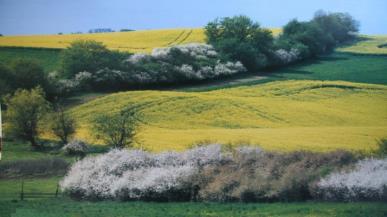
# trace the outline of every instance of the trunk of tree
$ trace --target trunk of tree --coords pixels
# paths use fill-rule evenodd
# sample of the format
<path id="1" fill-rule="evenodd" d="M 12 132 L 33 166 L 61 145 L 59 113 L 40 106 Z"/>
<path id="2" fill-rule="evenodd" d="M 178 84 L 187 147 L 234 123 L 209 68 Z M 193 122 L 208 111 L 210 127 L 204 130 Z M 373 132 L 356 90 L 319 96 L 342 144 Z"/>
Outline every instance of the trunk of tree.
<path id="1" fill-rule="evenodd" d="M 40 147 L 38 143 L 37 143 L 35 138 L 33 136 L 31 139 L 30 137 L 30 142 L 33 148 L 39 148 Z"/>

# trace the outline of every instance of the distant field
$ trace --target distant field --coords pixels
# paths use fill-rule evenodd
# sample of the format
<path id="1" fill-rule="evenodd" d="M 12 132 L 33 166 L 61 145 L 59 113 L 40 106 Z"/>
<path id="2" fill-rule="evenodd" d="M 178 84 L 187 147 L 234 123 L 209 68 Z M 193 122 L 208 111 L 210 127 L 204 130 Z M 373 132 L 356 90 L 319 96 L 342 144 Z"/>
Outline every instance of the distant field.
<path id="1" fill-rule="evenodd" d="M 363 36 L 362 40 L 349 46 L 345 46 L 338 49 L 337 48 L 338 51 L 355 53 L 362 54 L 387 54 L 387 35 L 380 35 L 370 36 L 366 35 L 368 36 Z M 385 46 L 379 47 L 377 47 L 382 45 L 386 45 Z"/>
<path id="2" fill-rule="evenodd" d="M 359 82 L 363 83 L 380 84 L 387 84 L 387 56 L 379 55 L 380 56 L 370 55 L 360 55 L 348 53 L 334 52 L 333 54 L 321 57 L 311 60 L 307 60 L 300 63 L 278 69 L 270 72 L 260 73 L 247 73 L 217 81 L 208 82 L 179 88 L 179 90 L 192 91 L 206 91 L 241 86 L 245 86 L 265 83 L 273 81 L 286 80 L 322 80 Z"/>
<path id="3" fill-rule="evenodd" d="M 281 82 L 271 82 L 266 84 L 205 92 L 140 91 L 131 91 L 114 94 L 99 98 L 69 110 L 80 121 L 81 129 L 77 136 L 96 143 L 90 136 L 88 125 L 90 120 L 94 118 L 95 114 L 115 112 L 131 104 L 143 105 L 144 122 L 139 131 L 138 140 L 139 145 L 151 150 L 158 151 L 170 149 L 182 150 L 194 143 L 205 141 L 225 143 L 245 143 L 258 144 L 265 149 L 287 151 L 303 149 L 317 151 L 326 151 L 336 149 L 361 150 L 368 150 L 375 148 L 376 140 L 387 136 L 387 87 L 382 85 L 374 85 L 344 82 L 300 81 L 285 81 Z"/>
<path id="4" fill-rule="evenodd" d="M 56 70 L 60 67 L 60 50 L 56 49 L 48 49 L 26 48 L 18 48 L 0 47 L 0 62 L 7 64 L 8 64 L 14 60 L 20 58 L 33 59 L 37 61 L 45 70 L 45 71 L 50 72 Z"/>
<path id="5" fill-rule="evenodd" d="M 73 41 L 77 39 L 88 39 L 103 42 L 108 48 L 117 50 L 133 52 L 151 52 L 153 48 L 160 47 L 165 47 L 178 44 L 194 42 L 204 42 L 205 38 L 203 31 L 203 29 L 167 29 L 163 30 L 151 30 L 127 32 L 101 33 L 91 34 L 78 34 L 56 35 L 42 35 L 20 36 L 8 36 L 0 37 L 0 46 L 32 47 L 45 48 L 65 48 Z"/>
<path id="6" fill-rule="evenodd" d="M 13 202 L 5 201 L 0 203 L 0 216 L 5 217 L 98 217 L 137 217 L 141 216 L 152 217 L 220 217 L 250 217 L 254 216 L 267 217 L 307 217 L 305 216 L 322 217 L 332 216 L 341 217 L 362 217 L 366 216 L 379 217 L 385 216 L 387 209 L 382 203 L 315 203 L 311 202 L 303 203 L 253 203 L 249 204 L 239 203 L 167 203 L 133 202 L 82 202 L 63 199 L 52 200 Z"/>
<path id="7" fill-rule="evenodd" d="M 56 35 L 42 35 L 20 36 L 8 36 L 0 37 L 0 46 L 22 47 L 54 48 L 66 48 L 73 40 L 80 39 L 89 39 L 103 42 L 108 48 L 117 50 L 133 52 L 133 53 L 144 52 L 151 52 L 153 48 L 162 47 L 167 47 L 173 45 L 197 42 L 204 42 L 205 40 L 204 30 L 201 27 L 196 29 L 175 29 L 153 30 L 149 30 L 126 32 L 103 33 L 89 34 L 78 34 Z M 278 35 L 281 30 L 277 28 L 272 29 L 274 35 Z"/>
<path id="8" fill-rule="evenodd" d="M 356 55 L 335 52 L 331 55 L 318 58 L 319 59 L 306 61 L 296 65 L 282 68 L 273 72 L 273 79 L 304 79 L 311 80 L 309 79 L 322 80 L 341 80 L 354 82 L 358 82 L 380 84 L 387 84 L 387 56 Z"/>
<path id="9" fill-rule="evenodd" d="M 138 53 L 139 52 L 151 52 L 153 48 L 162 47 L 193 42 L 204 42 L 205 38 L 203 29 L 170 29 L 168 30 L 154 30 L 127 32 L 69 35 L 44 35 L 22 36 L 10 36 L 0 37 L 0 61 L 7 63 L 16 58 L 24 58 L 37 59 L 47 71 L 52 71 L 57 70 L 60 66 L 60 49 L 67 47 L 74 39 L 91 39 L 100 41 L 107 45 L 109 48 Z M 342 54 L 333 58 L 327 58 L 321 63 L 332 63 L 337 62 L 339 68 L 334 67 L 327 73 L 320 73 L 325 77 L 329 76 L 343 80 L 362 82 L 368 82 L 361 79 L 371 80 L 369 83 L 385 83 L 385 77 L 380 80 L 380 72 L 379 68 L 385 69 L 386 61 L 387 56 L 356 56 L 348 54 Z M 368 40 L 363 40 L 351 45 L 336 49 L 341 52 L 360 54 L 387 54 L 387 47 L 379 48 L 376 46 L 387 43 L 387 36 L 382 35 L 380 36 L 364 36 Z M 313 79 L 314 74 L 293 75 L 298 73 L 293 72 L 290 78 L 300 78 Z M 376 70 L 376 74 L 370 74 L 359 70 L 370 67 L 372 72 Z M 338 72 L 343 70 L 347 70 L 347 73 L 333 75 L 336 70 Z M 278 35 L 281 29 L 272 29 L 274 35 Z M 352 74 L 346 68 L 348 65 L 351 70 L 354 69 L 358 72 Z M 36 49 L 38 48 L 60 48 L 58 49 Z M 351 77 L 349 79 L 341 79 L 345 76 Z"/>

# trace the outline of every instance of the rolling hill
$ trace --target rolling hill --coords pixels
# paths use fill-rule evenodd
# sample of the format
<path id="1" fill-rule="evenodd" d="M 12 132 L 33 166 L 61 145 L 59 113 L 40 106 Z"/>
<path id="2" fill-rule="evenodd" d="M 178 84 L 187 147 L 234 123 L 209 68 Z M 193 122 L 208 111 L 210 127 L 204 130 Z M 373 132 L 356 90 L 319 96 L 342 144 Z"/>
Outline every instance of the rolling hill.
<path id="1" fill-rule="evenodd" d="M 258 85 L 233 88 L 204 92 L 143 91 L 135 91 L 123 92 L 101 97 L 71 109 L 70 111 L 80 123 L 81 129 L 77 136 L 92 142 L 98 142 L 92 139 L 90 131 L 90 122 L 96 114 L 116 112 L 130 105 L 142 105 L 143 121 L 137 137 L 138 145 L 150 150 L 157 151 L 172 149 L 181 150 L 195 143 L 205 142 L 235 143 L 249 143 L 259 145 L 266 149 L 286 151 L 303 149 L 317 151 L 326 151 L 336 149 L 361 150 L 367 151 L 375 148 L 376 140 L 387 136 L 387 87 L 383 85 L 378 85 L 333 81 L 291 81 L 281 81 Z"/>
<path id="2" fill-rule="evenodd" d="M 358 54 L 387 55 L 387 35 L 373 35 L 371 36 L 367 35 L 361 37 L 358 42 L 352 44 L 348 46 L 344 46 L 340 48 L 337 49 L 338 51 Z"/>

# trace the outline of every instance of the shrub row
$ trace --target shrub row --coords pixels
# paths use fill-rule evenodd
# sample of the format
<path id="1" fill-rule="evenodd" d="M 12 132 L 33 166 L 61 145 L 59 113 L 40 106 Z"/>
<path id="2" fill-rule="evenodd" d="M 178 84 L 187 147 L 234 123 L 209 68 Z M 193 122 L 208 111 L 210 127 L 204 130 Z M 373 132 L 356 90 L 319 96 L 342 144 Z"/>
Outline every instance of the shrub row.
<path id="1" fill-rule="evenodd" d="M 88 157 L 74 164 L 61 183 L 61 189 L 74 197 L 81 199 L 98 200 L 108 199 L 125 200 L 180 201 L 196 200 L 207 201 L 242 201 L 246 202 L 261 201 L 299 201 L 313 199 L 340 200 L 386 200 L 386 167 L 387 159 L 381 160 L 367 160 L 361 161 L 354 165 L 358 158 L 349 152 L 341 151 L 326 153 L 296 152 L 292 153 L 275 153 L 263 151 L 259 148 L 247 147 L 226 150 L 220 145 L 210 145 L 194 148 L 181 153 L 173 152 L 167 152 L 156 154 L 138 150 L 121 150 L 115 149 L 106 154 L 93 157 Z M 341 177 L 339 186 L 333 181 L 337 175 Z M 362 177 L 362 182 L 358 182 L 356 177 Z M 342 172 L 336 175 L 336 171 L 345 171 L 349 172 Z M 352 191 L 360 187 L 362 191 Z"/>
<path id="2" fill-rule="evenodd" d="M 353 170 L 336 172 L 331 174 L 319 181 L 315 192 L 316 196 L 325 200 L 336 201 L 351 201 L 376 200 L 387 201 L 387 159 L 382 160 L 374 159 L 367 159 L 358 162 Z"/>
<path id="3" fill-rule="evenodd" d="M 77 90 L 94 89 L 98 90 L 125 89 L 133 87 L 141 87 L 147 85 L 176 84 L 202 80 L 211 79 L 223 76 L 227 76 L 245 71 L 243 65 L 239 62 L 221 61 L 217 53 L 210 44 L 195 44 L 178 45 L 166 48 L 155 48 L 151 54 L 135 54 L 127 57 L 127 59 L 118 64 L 114 68 L 106 67 L 93 71 L 82 71 L 76 74 L 70 79 L 60 79 L 61 75 L 57 73 L 51 73 L 50 77 L 52 82 L 56 82 L 58 88 L 59 94 L 65 95 Z"/>

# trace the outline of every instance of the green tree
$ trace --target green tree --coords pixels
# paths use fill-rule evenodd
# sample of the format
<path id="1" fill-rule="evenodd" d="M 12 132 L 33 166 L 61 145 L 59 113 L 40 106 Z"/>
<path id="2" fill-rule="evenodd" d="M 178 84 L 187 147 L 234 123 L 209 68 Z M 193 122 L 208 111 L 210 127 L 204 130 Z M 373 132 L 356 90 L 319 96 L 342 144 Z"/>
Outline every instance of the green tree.
<path id="1" fill-rule="evenodd" d="M 69 140 L 74 134 L 76 131 L 76 123 L 74 118 L 69 114 L 65 112 L 63 107 L 59 106 L 55 109 L 55 110 L 50 116 L 50 128 L 53 134 L 57 136 L 61 141 L 63 144 L 67 144 Z"/>
<path id="2" fill-rule="evenodd" d="M 378 149 L 376 150 L 376 154 L 380 156 L 381 157 L 386 157 L 387 155 L 387 138 L 384 138 L 378 141 Z"/>
<path id="3" fill-rule="evenodd" d="M 290 46 L 291 47 L 303 45 L 307 48 L 307 52 L 303 52 L 310 56 L 314 56 L 331 51 L 335 47 L 335 42 L 330 34 L 326 34 L 323 30 L 317 23 L 311 22 L 301 22 L 296 20 L 292 20 L 283 27 L 283 32 L 278 40 L 287 41 Z"/>
<path id="4" fill-rule="evenodd" d="M 14 89 L 31 89 L 40 86 L 44 89 L 46 89 L 48 85 L 47 78 L 45 73 L 43 67 L 41 67 L 39 63 L 34 60 L 30 59 L 17 59 L 13 61 L 12 61 L 10 65 L 10 67 L 12 75 L 13 82 L 12 84 Z"/>
<path id="5" fill-rule="evenodd" d="M 254 22 L 249 18 L 245 16 L 236 16 L 232 17 L 228 17 L 221 19 L 217 19 L 207 24 L 205 28 L 205 33 L 207 38 L 207 42 L 213 45 L 226 59 L 230 59 L 234 61 L 241 61 L 244 66 L 250 71 L 256 70 L 268 65 L 272 51 L 273 45 L 273 38 L 272 33 L 270 30 L 262 28 L 258 23 Z"/>
<path id="6" fill-rule="evenodd" d="M 128 146 L 133 146 L 134 138 L 136 134 L 135 130 L 138 124 L 139 118 L 139 114 L 136 108 L 132 107 L 123 110 L 116 114 L 103 114 L 96 117 L 93 124 L 94 126 L 94 132 L 97 139 L 101 139 L 109 145 L 118 148 L 122 148 Z"/>
<path id="7" fill-rule="evenodd" d="M 11 92 L 12 88 L 11 86 L 13 83 L 14 82 L 13 75 L 10 68 L 1 63 L 0 64 L 0 100 L 1 98 L 1 97 Z"/>
<path id="8" fill-rule="evenodd" d="M 330 34 L 337 44 L 342 43 L 346 41 L 354 39 L 354 38 L 359 30 L 359 22 L 354 19 L 350 14 L 346 13 L 327 13 L 321 10 L 316 12 L 314 17 L 313 22 L 317 23 L 324 32 L 324 34 Z"/>
<path id="9" fill-rule="evenodd" d="M 39 87 L 29 90 L 24 90 L 20 89 L 15 92 L 13 96 L 9 96 L 7 100 L 7 105 L 8 107 L 6 115 L 8 122 L 8 128 L 9 132 L 13 137 L 18 138 L 29 141 L 33 147 L 39 147 L 37 142 L 38 134 L 38 129 L 39 125 L 47 111 L 49 107 L 49 103 L 45 100 L 45 96 L 43 90 Z"/>
<path id="10" fill-rule="evenodd" d="M 106 48 L 107 47 L 100 42 L 98 42 L 91 40 L 79 40 L 72 42 L 70 46 L 62 52 L 62 65 L 63 69 L 64 77 L 71 78 L 76 74 L 80 72 L 86 71 L 91 73 L 95 73 L 98 70 L 105 68 L 111 68 L 119 66 L 123 59 L 124 55 L 117 51 L 111 51 Z"/>

